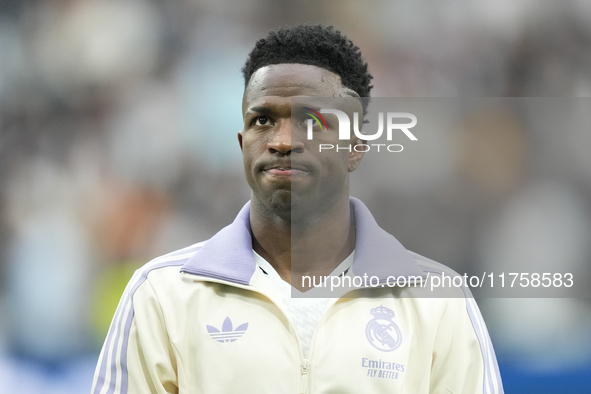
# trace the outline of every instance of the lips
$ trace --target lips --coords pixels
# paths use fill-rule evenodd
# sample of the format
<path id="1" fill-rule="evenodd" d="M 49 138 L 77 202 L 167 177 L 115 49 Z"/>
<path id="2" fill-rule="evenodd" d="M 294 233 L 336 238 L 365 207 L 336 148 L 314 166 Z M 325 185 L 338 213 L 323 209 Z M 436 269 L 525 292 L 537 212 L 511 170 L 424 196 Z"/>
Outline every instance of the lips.
<path id="1" fill-rule="evenodd" d="M 269 175 L 280 176 L 301 176 L 307 174 L 307 173 L 308 172 L 297 169 L 285 168 L 287 169 L 272 168 L 264 171 Z"/>
<path id="2" fill-rule="evenodd" d="M 302 176 L 308 174 L 310 171 L 307 166 L 304 166 L 300 164 L 289 163 L 269 163 L 262 166 L 261 171 L 269 175 L 276 176 Z"/>

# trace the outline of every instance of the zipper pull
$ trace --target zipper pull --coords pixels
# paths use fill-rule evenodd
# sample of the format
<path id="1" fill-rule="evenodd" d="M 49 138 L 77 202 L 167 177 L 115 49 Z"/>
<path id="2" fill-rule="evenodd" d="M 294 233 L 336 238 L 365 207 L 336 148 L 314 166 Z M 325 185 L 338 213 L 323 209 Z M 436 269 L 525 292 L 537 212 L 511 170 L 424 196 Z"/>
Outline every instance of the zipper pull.
<path id="1" fill-rule="evenodd" d="M 300 392 L 301 394 L 305 394 L 307 390 L 307 386 L 308 374 L 310 367 L 309 363 L 307 359 L 304 359 L 301 366 L 301 383 L 300 388 L 301 386 Z"/>

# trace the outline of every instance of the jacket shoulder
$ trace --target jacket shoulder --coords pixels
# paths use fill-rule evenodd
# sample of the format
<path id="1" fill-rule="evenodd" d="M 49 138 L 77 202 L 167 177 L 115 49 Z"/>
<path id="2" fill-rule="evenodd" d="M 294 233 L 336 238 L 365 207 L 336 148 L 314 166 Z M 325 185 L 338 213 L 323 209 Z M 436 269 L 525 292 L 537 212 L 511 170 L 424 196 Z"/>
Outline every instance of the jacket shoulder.
<path id="1" fill-rule="evenodd" d="M 415 252 L 409 251 L 414 260 L 425 272 L 429 272 L 433 274 L 444 274 L 450 276 L 458 276 L 459 274 L 455 271 L 449 267 L 443 264 L 436 261 L 423 256 Z"/>
<path id="2" fill-rule="evenodd" d="M 208 241 L 203 241 L 166 254 L 153 259 L 136 270 L 132 278 L 129 283 L 131 287 L 132 293 L 149 278 L 151 280 L 157 277 L 165 276 L 167 271 L 173 270 L 175 272 L 179 272 L 181 267 Z"/>
<path id="3" fill-rule="evenodd" d="M 425 288 L 429 289 L 429 297 L 446 298 L 473 298 L 473 297 L 465 277 L 449 267 L 443 264 L 425 257 L 414 252 L 409 251 L 414 260 L 427 275 L 427 284 Z"/>

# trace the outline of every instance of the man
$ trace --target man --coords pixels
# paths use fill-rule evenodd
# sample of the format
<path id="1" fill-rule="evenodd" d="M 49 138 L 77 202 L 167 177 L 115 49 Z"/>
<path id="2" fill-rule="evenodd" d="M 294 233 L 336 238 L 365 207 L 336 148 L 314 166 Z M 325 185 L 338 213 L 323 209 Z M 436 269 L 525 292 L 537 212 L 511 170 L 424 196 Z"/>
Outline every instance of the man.
<path id="1" fill-rule="evenodd" d="M 246 85 L 243 100 L 244 127 L 237 137 L 243 153 L 246 178 L 252 190 L 251 200 L 241 211 L 234 222 L 211 239 L 153 260 L 135 273 L 123 295 L 101 353 L 93 385 L 94 393 L 502 393 L 496 358 L 475 301 L 469 297 L 447 298 L 419 298 L 426 292 L 413 286 L 395 288 L 364 286 L 346 291 L 341 298 L 291 298 L 290 292 L 305 296 L 311 286 L 302 281 L 304 277 L 370 275 L 383 284 L 387 275 L 399 278 L 439 275 L 447 268 L 405 250 L 393 237 L 379 228 L 364 204 L 349 197 L 349 175 L 359 164 L 363 153 L 346 150 L 324 154 L 317 151 L 321 140 L 337 140 L 333 133 L 320 131 L 312 141 L 305 138 L 308 122 L 292 109 L 292 98 L 340 98 L 343 112 L 366 111 L 366 102 L 358 97 L 369 97 L 371 77 L 357 47 L 339 32 L 322 26 L 297 26 L 274 31 L 256 44 L 243 69 Z M 326 115 L 327 128 L 332 128 L 334 119 Z"/>

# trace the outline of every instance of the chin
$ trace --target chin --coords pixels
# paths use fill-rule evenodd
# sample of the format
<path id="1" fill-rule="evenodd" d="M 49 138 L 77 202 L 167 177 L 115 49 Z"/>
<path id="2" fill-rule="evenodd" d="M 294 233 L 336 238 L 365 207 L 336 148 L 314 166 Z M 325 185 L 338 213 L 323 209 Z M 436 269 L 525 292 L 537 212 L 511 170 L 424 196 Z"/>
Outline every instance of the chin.
<path id="1" fill-rule="evenodd" d="M 311 190 L 294 192 L 293 189 L 282 189 L 276 190 L 259 200 L 265 206 L 268 213 L 281 218 L 294 224 L 314 220 L 315 217 L 323 215 L 321 214 L 333 204 L 329 203 L 334 200 L 334 196 L 329 193 L 328 195 L 319 195 Z"/>
<path id="2" fill-rule="evenodd" d="M 305 195 L 298 195 L 289 190 L 276 190 L 267 200 L 266 206 L 269 211 L 287 221 L 292 221 L 296 222 L 306 218 L 309 214 L 310 209 L 313 205 Z"/>
<path id="3" fill-rule="evenodd" d="M 269 197 L 265 199 L 266 201 L 264 204 L 268 210 L 274 214 L 279 216 L 285 219 L 289 219 L 291 215 L 291 203 L 292 199 L 290 190 L 277 190 L 272 193 Z"/>

